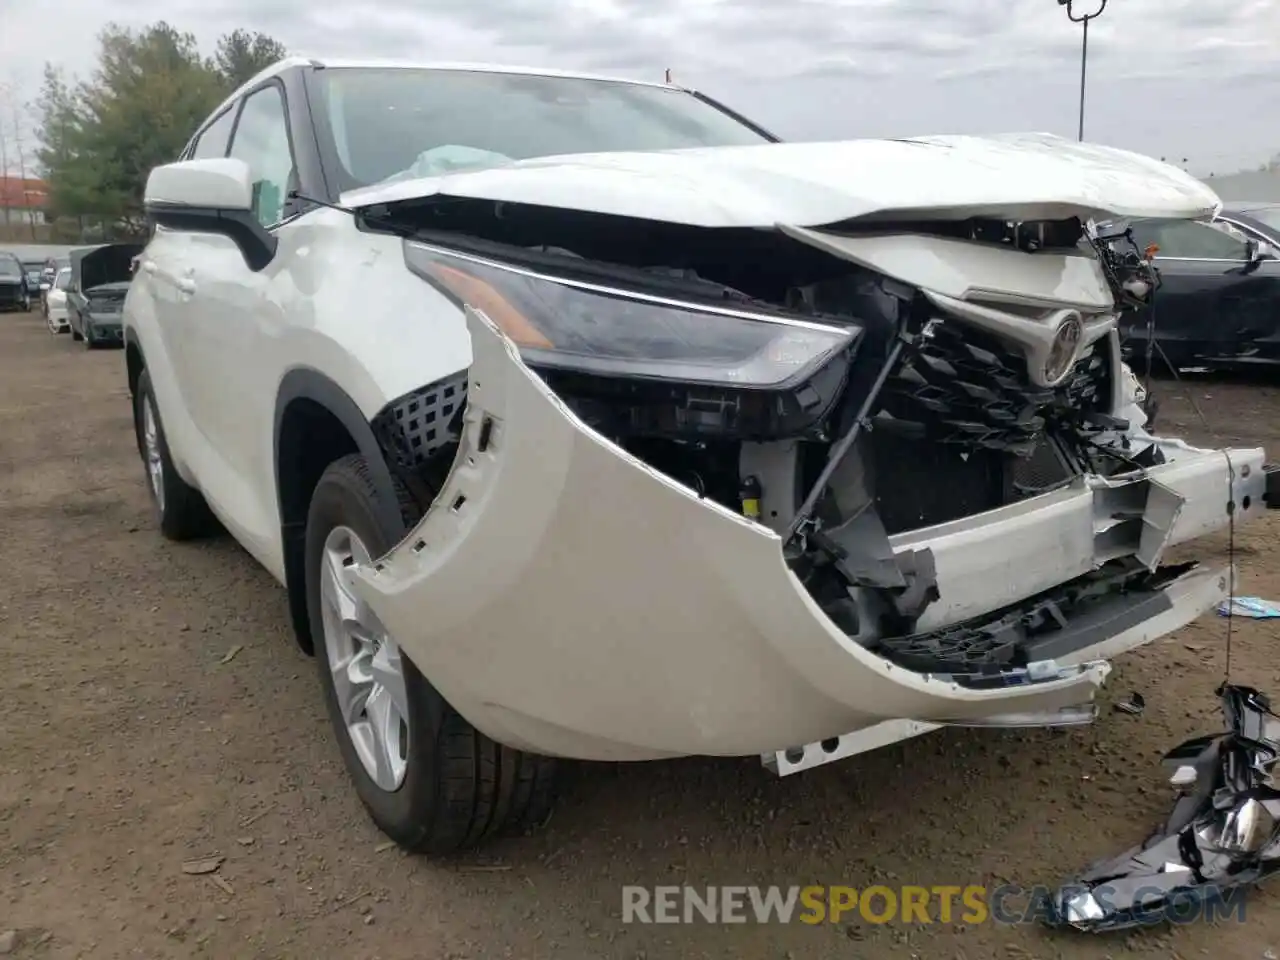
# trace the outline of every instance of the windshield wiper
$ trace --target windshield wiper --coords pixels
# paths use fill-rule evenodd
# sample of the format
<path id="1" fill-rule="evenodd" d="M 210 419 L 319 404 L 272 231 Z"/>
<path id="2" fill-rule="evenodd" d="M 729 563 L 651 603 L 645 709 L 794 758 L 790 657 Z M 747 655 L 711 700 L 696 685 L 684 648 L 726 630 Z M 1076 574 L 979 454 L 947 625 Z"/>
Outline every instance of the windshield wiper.
<path id="1" fill-rule="evenodd" d="M 358 225 L 362 222 L 375 226 L 403 238 L 411 238 L 417 234 L 417 229 L 407 225 L 386 214 L 374 213 L 368 208 L 351 208 L 314 197 L 292 190 L 287 195 L 287 199 L 296 200 L 345 213 L 351 216 Z"/>

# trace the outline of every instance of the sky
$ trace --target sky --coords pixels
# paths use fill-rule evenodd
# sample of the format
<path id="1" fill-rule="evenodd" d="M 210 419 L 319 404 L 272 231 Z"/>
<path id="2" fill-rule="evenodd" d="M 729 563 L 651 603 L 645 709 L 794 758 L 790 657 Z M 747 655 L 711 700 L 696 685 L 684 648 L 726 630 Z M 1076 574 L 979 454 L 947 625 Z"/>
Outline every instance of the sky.
<path id="1" fill-rule="evenodd" d="M 10 103 L 33 99 L 47 58 L 82 76 L 94 66 L 97 32 L 108 20 L 137 27 L 161 18 L 196 35 L 209 52 L 217 35 L 239 27 L 271 33 L 294 53 L 305 55 L 508 63 L 569 69 L 658 80 L 669 67 L 675 82 L 707 92 L 787 139 L 821 140 L 926 134 L 1044 131 L 1075 137 L 1078 113 L 1081 30 L 1057 0 L 373 0 L 327 4 L 296 0 L 0 0 L 0 95 Z M 1164 157 L 1201 175 L 1255 167 L 1280 151 L 1280 0 L 1111 0 L 1090 27 L 1085 138 Z M 1102 0 L 1072 0 L 1077 15 L 1096 11 Z"/>

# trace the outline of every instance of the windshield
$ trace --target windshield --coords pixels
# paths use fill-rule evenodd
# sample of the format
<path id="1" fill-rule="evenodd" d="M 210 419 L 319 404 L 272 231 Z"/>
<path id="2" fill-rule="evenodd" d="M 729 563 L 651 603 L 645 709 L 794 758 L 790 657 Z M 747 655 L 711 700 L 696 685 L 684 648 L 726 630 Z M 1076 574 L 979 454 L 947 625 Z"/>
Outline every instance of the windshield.
<path id="1" fill-rule="evenodd" d="M 0 256 L 0 276 L 9 278 L 16 277 L 23 278 L 23 273 L 20 262 L 16 258 Z"/>
<path id="2" fill-rule="evenodd" d="M 332 68 L 316 72 L 323 113 L 328 117 L 344 190 L 380 182 L 486 167 L 534 157 L 594 152 L 647 151 L 766 143 L 769 139 L 743 122 L 682 90 L 623 82 L 476 71 L 381 68 Z"/>

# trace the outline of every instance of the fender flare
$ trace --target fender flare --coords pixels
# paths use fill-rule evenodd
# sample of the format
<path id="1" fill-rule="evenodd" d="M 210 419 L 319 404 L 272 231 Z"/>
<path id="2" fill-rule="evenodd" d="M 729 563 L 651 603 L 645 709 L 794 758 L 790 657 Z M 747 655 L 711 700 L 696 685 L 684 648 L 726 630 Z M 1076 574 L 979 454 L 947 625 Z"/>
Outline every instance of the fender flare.
<path id="1" fill-rule="evenodd" d="M 281 429 L 286 411 L 294 400 L 306 399 L 323 408 L 340 422 L 368 464 L 372 481 L 379 494 L 378 519 L 390 530 L 399 530 L 403 525 L 391 472 L 371 426 L 353 399 L 328 376 L 312 368 L 293 368 L 285 374 L 278 388 L 274 413 L 272 455 L 278 514 L 280 521 L 286 586 L 292 623 L 299 645 L 307 652 L 314 650 L 300 565 L 302 544 L 305 540 L 305 519 L 290 519 L 281 482 L 280 459 Z"/>
<path id="2" fill-rule="evenodd" d="M 123 336 L 126 353 L 131 348 L 136 349 L 141 359 L 142 366 L 145 370 L 146 364 L 146 356 L 139 337 L 135 329 L 128 325 L 124 325 Z M 129 388 L 132 397 L 134 384 L 130 378 Z M 70 313 L 68 310 L 68 325 L 70 322 Z"/>
<path id="3" fill-rule="evenodd" d="M 387 529 L 394 530 L 402 524 L 390 470 L 370 424 L 352 398 L 325 374 L 311 368 L 293 368 L 285 375 L 277 392 L 273 429 L 273 463 L 276 481 L 277 503 L 283 523 L 285 513 L 279 480 L 279 456 L 280 432 L 285 412 L 294 400 L 307 399 L 324 408 L 339 420 L 368 462 L 374 483 L 380 494 L 380 519 L 388 523 Z"/>

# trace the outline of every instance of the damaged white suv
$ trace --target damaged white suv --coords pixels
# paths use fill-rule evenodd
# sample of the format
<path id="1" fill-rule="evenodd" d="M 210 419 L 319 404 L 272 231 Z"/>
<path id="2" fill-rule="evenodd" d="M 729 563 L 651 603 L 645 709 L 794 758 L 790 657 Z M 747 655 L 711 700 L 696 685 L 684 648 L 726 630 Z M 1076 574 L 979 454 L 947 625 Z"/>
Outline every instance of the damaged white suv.
<path id="1" fill-rule="evenodd" d="M 1267 477 L 1261 449 L 1208 451 L 1148 436 L 1117 336 L 1117 313 L 1143 304 L 1158 281 L 1142 254 L 1090 233 L 1090 221 L 1129 216 L 1191 218 L 1214 214 L 1217 197 L 1182 171 L 1136 155 L 1039 136 L 787 144 L 702 95 L 668 86 L 486 67 L 415 67 L 286 60 L 239 89 L 195 135 L 180 161 L 152 171 L 145 200 L 156 227 L 125 304 L 128 374 L 141 450 L 162 532 L 177 540 L 208 531 L 215 516 L 285 587 L 299 644 L 315 654 L 337 737 L 360 796 L 381 829 L 408 849 L 447 852 L 547 815 L 554 757 L 625 761 L 694 755 L 755 755 L 787 774 L 945 724 L 1030 725 L 1087 721 L 1109 658 L 1184 625 L 1225 596 L 1227 571 L 1165 562 L 1167 550 L 1262 510 Z"/>

